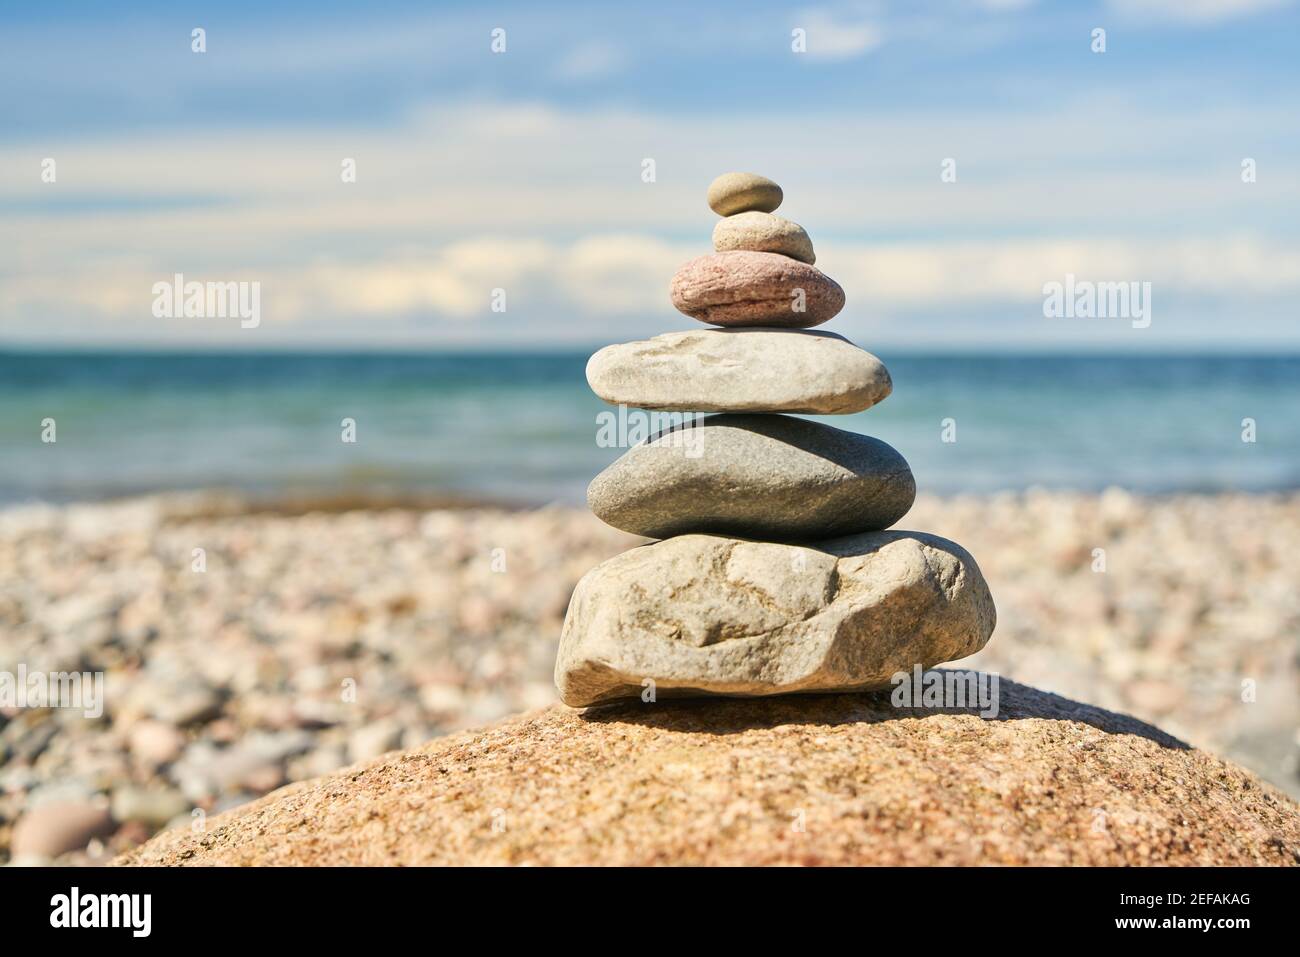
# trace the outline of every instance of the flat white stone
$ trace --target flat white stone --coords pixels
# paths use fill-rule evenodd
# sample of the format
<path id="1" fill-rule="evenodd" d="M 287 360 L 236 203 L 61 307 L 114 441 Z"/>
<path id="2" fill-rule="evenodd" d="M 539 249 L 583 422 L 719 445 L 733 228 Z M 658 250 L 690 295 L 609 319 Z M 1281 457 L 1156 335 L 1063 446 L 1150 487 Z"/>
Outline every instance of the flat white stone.
<path id="1" fill-rule="evenodd" d="M 766 328 L 707 329 L 668 333 L 646 340 L 607 346 L 593 355 L 586 366 L 588 384 L 606 402 L 653 410 L 678 411 L 785 412 L 813 414 L 844 414 L 862 411 L 887 398 L 893 386 L 888 372 L 878 358 L 834 333 Z"/>

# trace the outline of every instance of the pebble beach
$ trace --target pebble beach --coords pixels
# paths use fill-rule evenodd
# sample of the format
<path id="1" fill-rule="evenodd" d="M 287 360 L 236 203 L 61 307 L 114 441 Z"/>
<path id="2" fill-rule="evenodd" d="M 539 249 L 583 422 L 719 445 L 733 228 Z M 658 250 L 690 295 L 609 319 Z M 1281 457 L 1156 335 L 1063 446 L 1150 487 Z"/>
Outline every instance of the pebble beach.
<path id="1" fill-rule="evenodd" d="M 0 511 L 0 672 L 103 672 L 103 714 L 88 718 L 81 710 L 7 707 L 0 711 L 0 862 L 99 863 L 170 826 L 201 828 L 207 816 L 293 782 L 556 701 L 551 672 L 569 595 L 587 569 L 639 542 L 575 507 L 273 511 L 226 496 L 182 495 L 64 506 L 17 506 Z M 987 648 L 962 663 L 1154 723 L 1177 737 L 1236 761 L 1293 795 L 1300 795 L 1297 733 L 1300 729 L 1300 554 L 1300 494 L 1144 497 L 1112 489 L 1099 495 L 1055 491 L 943 498 L 922 494 L 897 528 L 923 528 L 967 545 L 997 596 L 998 626 Z"/>

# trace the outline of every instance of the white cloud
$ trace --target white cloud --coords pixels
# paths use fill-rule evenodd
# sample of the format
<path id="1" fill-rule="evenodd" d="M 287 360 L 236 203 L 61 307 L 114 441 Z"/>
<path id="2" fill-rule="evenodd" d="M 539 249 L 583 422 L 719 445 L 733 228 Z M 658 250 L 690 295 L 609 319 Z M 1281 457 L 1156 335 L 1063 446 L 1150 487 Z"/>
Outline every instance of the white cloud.
<path id="1" fill-rule="evenodd" d="M 556 66 L 555 75 L 560 79 L 570 81 L 580 81 L 596 79 L 610 75 L 622 69 L 626 62 L 626 53 L 618 46 L 607 41 L 592 41 L 580 45 L 568 52 Z"/>
<path id="2" fill-rule="evenodd" d="M 609 321 L 632 317 L 646 320 L 645 335 L 688 322 L 671 310 L 667 283 L 681 263 L 708 250 L 695 243 L 673 243 L 648 235 L 606 233 L 567 243 L 480 236 L 376 261 L 319 261 L 307 265 L 209 274 L 186 273 L 186 279 L 261 281 L 263 322 L 270 328 L 305 322 L 350 324 L 416 318 L 454 325 L 490 319 L 492 290 L 506 289 L 508 312 L 560 329 L 559 340 L 597 339 Z M 1159 244 L 1107 239 L 1054 239 L 965 242 L 846 243 L 820 256 L 819 265 L 846 288 L 849 314 L 884 311 L 955 310 L 1041 303 L 1043 284 L 1072 274 L 1085 280 L 1151 282 L 1156 300 L 1165 303 L 1215 295 L 1230 302 L 1300 296 L 1300 245 L 1280 246 L 1247 235 L 1229 239 L 1191 238 Z M 109 267 L 21 277 L 0 287 L 0 330 L 25 339 L 23 323 L 53 307 L 77 310 L 111 322 L 112 334 L 136 339 L 149 324 L 177 325 L 185 320 L 154 320 L 150 314 L 152 283 L 171 276 L 124 261 Z"/>
<path id="3" fill-rule="evenodd" d="M 1300 198 L 1295 145 L 1286 138 L 1271 152 L 1268 175 L 1244 194 L 1230 143 L 1244 156 L 1263 136 L 1272 140 L 1291 127 L 1289 114 L 1266 108 L 1139 110 L 1129 103 L 1098 99 L 1018 112 L 957 109 L 920 115 L 881 112 L 780 114 L 666 115 L 603 110 L 563 110 L 540 103 L 490 103 L 422 109 L 399 127 L 239 130 L 55 140 L 36 149 L 0 148 L 0 168 L 30 171 L 0 178 L 0 201 L 21 204 L 0 217 L 0 242 L 53 255 L 85 246 L 209 252 L 229 246 L 277 258 L 295 241 L 314 241 L 338 229 L 388 245 L 506 231 L 534 234 L 711 228 L 703 187 L 722 169 L 753 167 L 786 185 L 785 213 L 815 231 L 949 230 L 955 227 L 1066 232 L 1114 230 L 1115 222 L 1161 229 L 1176 215 L 1182 226 L 1223 223 L 1224 204 L 1232 204 L 1234 221 L 1262 203 L 1283 204 Z M 122 198 L 156 200 L 161 207 L 76 211 L 76 202 Z M 59 160 L 59 183 L 41 184 L 38 165 L 45 154 Z M 959 183 L 939 183 L 940 160 L 952 156 L 958 163 Z M 356 158 L 358 183 L 340 183 L 341 158 Z M 657 182 L 641 182 L 641 162 L 648 156 L 657 162 Z M 1163 151 L 1135 153 L 1134 131 Z M 215 205 L 184 206 L 194 198 L 219 200 Z"/>
<path id="4" fill-rule="evenodd" d="M 1071 274 L 1086 280 L 1151 282 L 1168 296 L 1207 294 L 1233 296 L 1280 295 L 1300 292 L 1300 245 L 1278 246 L 1255 237 L 1239 236 L 1230 239 L 1194 238 L 1158 243 L 1108 239 L 1043 239 L 994 242 L 942 242 L 854 246 L 832 251 L 819 261 L 831 275 L 838 274 L 852 301 L 865 301 L 895 306 L 937 306 L 973 302 L 1034 302 L 1042 299 L 1042 284 Z"/>
<path id="5" fill-rule="evenodd" d="M 1274 213 L 1300 201 L 1295 146 L 1275 136 L 1289 118 L 1264 109 L 1141 111 L 1122 103 L 1101 100 L 1063 104 L 1038 113 L 804 114 L 791 136 L 783 115 L 658 115 L 516 103 L 426 109 L 395 127 L 196 132 L 189 135 L 67 140 L 0 151 L 0 167 L 31 173 L 0 178 L 0 250 L 13 251 L 0 287 L 0 338 L 137 336 L 148 326 L 151 283 L 179 271 L 191 279 L 262 280 L 264 327 L 326 322 L 364 336 L 380 322 L 419 319 L 432 335 L 468 333 L 488 310 L 490 289 L 507 288 L 510 313 L 499 334 L 596 338 L 611 317 L 652 333 L 654 317 L 673 317 L 666 284 L 680 262 L 708 251 L 714 218 L 702 200 L 705 186 L 721 169 L 750 167 L 775 177 L 787 190 L 781 213 L 807 226 L 826 270 L 847 288 L 851 313 L 929 309 L 936 320 L 961 304 L 1033 303 L 1043 283 L 1071 271 L 1081 278 L 1153 280 L 1171 294 L 1183 290 L 1231 297 L 1242 314 L 1253 315 L 1252 298 L 1295 293 L 1300 268 L 1295 239 Z M 1275 144 L 1261 182 L 1245 185 L 1227 143 L 1256 144 L 1263 136 Z M 59 183 L 41 184 L 38 163 L 46 153 L 59 159 Z M 938 163 L 947 155 L 958 158 L 959 182 L 941 184 Z M 357 183 L 339 181 L 343 156 L 357 159 Z M 656 158 L 658 181 L 641 182 L 641 160 Z M 1135 148 L 1134 129 L 1160 151 Z M 123 197 L 159 201 L 157 206 L 112 202 Z M 191 196 L 220 202 L 187 205 Z"/>
<path id="6" fill-rule="evenodd" d="M 1293 0 L 1109 0 L 1109 6 L 1114 11 L 1140 19 L 1179 21 L 1192 24 L 1211 24 L 1230 19 L 1244 17 L 1288 6 Z"/>
<path id="7" fill-rule="evenodd" d="M 809 10 L 799 16 L 795 25 L 807 30 L 807 57 L 828 60 L 843 60 L 853 58 L 877 49 L 883 42 L 882 32 L 879 26 L 867 20 L 849 20 L 825 10 Z"/>

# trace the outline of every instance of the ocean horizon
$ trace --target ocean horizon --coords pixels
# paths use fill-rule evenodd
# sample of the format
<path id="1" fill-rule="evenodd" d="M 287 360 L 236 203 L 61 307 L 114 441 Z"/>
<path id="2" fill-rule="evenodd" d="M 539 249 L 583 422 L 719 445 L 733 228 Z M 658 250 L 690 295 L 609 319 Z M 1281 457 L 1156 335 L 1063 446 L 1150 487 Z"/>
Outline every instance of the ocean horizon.
<path id="1" fill-rule="evenodd" d="M 253 496 L 456 497 L 526 504 L 581 503 L 588 480 L 625 451 L 599 442 L 601 413 L 613 411 L 585 385 L 586 350 L 211 352 L 10 349 L 0 352 L 0 504 L 97 500 L 158 492 L 225 488 Z M 974 353 L 876 349 L 893 376 L 894 393 L 863 414 L 809 417 L 886 440 L 909 459 L 921 491 L 947 495 L 1045 488 L 1097 491 L 1114 485 L 1141 493 L 1290 491 L 1300 487 L 1300 355 Z M 344 442 L 345 419 L 354 422 L 355 442 Z"/>

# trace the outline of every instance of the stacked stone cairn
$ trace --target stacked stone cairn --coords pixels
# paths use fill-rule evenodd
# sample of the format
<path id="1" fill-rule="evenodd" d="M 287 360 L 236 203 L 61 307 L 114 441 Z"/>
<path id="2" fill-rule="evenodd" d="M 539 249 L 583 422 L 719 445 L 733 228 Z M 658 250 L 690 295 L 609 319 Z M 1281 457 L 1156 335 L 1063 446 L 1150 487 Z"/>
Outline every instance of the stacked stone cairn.
<path id="1" fill-rule="evenodd" d="M 846 692 L 889 687 L 894 676 L 970 655 L 985 645 L 995 625 L 994 601 L 973 558 L 956 544 L 929 534 L 887 529 L 907 513 L 916 495 L 913 475 L 901 454 L 883 441 L 788 414 L 848 414 L 868 409 L 891 394 L 891 378 L 879 359 L 834 333 L 805 331 L 836 316 L 846 301 L 841 287 L 815 267 L 813 245 L 802 226 L 773 214 L 784 198 L 778 184 L 752 173 L 727 173 L 709 186 L 707 203 L 722 217 L 713 231 L 715 253 L 688 261 L 671 280 L 671 299 L 678 311 L 712 326 L 603 348 L 587 364 L 592 391 L 609 403 L 651 411 L 720 414 L 682 417 L 626 453 L 590 483 L 587 503 L 599 518 L 618 529 L 659 540 L 618 555 L 584 575 L 571 598 L 557 657 L 555 681 L 565 703 L 583 707 L 626 698 L 698 695 L 755 696 L 803 692 Z"/>

